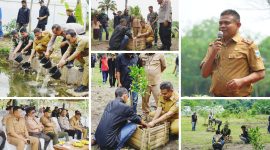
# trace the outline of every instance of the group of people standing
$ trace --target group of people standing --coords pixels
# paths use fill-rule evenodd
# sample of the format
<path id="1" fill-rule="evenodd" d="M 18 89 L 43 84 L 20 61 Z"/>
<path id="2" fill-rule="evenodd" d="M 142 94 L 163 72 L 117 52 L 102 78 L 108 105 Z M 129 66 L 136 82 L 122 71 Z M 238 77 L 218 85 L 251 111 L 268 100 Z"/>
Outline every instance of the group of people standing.
<path id="1" fill-rule="evenodd" d="M 101 9 L 101 12 L 93 16 L 93 38 L 97 40 L 102 41 L 102 35 L 104 30 L 106 33 L 106 40 L 109 41 L 109 50 L 126 50 L 127 48 L 128 41 L 133 39 L 134 40 L 138 38 L 145 38 L 146 44 L 146 48 L 151 48 L 154 41 L 154 46 L 157 46 L 158 38 L 158 30 L 159 32 L 159 36 L 162 43 L 161 47 L 157 48 L 160 50 L 170 50 L 171 44 L 171 35 L 172 19 L 172 15 L 171 0 L 158 0 L 158 4 L 160 5 L 159 12 L 154 12 L 153 6 L 148 6 L 149 12 L 146 19 L 144 19 L 140 16 L 133 16 L 129 14 L 129 10 L 127 8 L 123 11 L 117 11 L 117 13 L 113 13 L 114 17 L 113 24 L 113 28 L 114 30 L 109 40 L 109 20 L 108 16 L 105 12 L 104 8 Z"/>

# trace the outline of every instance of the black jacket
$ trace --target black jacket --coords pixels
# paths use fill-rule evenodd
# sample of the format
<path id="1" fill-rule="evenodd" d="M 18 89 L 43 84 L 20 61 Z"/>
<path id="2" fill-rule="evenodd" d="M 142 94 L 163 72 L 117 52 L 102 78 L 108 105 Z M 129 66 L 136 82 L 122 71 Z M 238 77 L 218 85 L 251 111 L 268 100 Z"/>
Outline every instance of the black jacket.
<path id="1" fill-rule="evenodd" d="M 132 34 L 128 27 L 120 25 L 116 26 L 116 27 L 110 39 L 109 44 L 110 50 L 119 50 L 121 42 L 124 38 L 125 34 L 126 35 L 130 38 L 132 37 Z"/>
<path id="2" fill-rule="evenodd" d="M 42 20 L 40 20 L 39 19 L 38 24 L 43 24 L 47 25 L 47 21 L 50 14 L 49 15 L 49 11 L 48 7 L 44 6 L 41 6 L 39 12 L 39 17 L 42 17 L 46 16 L 48 17 Z"/>
<path id="3" fill-rule="evenodd" d="M 30 9 L 28 8 L 20 8 L 18 14 L 17 18 L 16 23 L 23 24 L 28 24 L 29 22 L 30 13 Z"/>
<path id="4" fill-rule="evenodd" d="M 131 107 L 123 103 L 123 100 L 120 98 L 116 98 L 116 99 L 110 102 L 106 107 L 103 114 L 96 131 L 95 136 L 97 144 L 99 145 L 102 150 L 105 149 L 111 150 L 116 148 L 120 138 L 120 132 L 122 127 L 124 127 L 128 120 L 134 123 L 140 124 L 139 123 L 141 122 L 141 118 L 137 115 L 136 115 Z"/>
<path id="5" fill-rule="evenodd" d="M 67 23 L 76 23 L 76 19 L 74 15 L 70 15 L 72 16 L 68 16 L 68 18 L 66 22 Z"/>

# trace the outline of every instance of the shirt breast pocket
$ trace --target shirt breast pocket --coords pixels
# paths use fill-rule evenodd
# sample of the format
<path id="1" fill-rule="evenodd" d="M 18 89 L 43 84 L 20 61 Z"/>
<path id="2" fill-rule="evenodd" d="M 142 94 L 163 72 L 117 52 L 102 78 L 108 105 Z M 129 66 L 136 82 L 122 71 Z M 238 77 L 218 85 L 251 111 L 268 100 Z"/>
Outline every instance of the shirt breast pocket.
<path id="1" fill-rule="evenodd" d="M 247 62 L 247 58 L 246 54 L 239 52 L 234 52 L 236 53 L 232 53 L 228 55 L 227 67 L 230 68 L 236 68 L 236 66 L 242 65 L 246 63 Z"/>

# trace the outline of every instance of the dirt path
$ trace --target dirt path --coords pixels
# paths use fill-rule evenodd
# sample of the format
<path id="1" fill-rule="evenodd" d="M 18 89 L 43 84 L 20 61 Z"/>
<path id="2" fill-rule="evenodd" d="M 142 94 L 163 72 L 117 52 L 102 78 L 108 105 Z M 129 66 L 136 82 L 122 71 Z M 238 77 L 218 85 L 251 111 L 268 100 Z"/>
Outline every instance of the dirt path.
<path id="1" fill-rule="evenodd" d="M 100 85 L 94 82 L 92 82 L 91 101 L 91 120 L 92 118 L 91 127 L 91 132 L 94 133 L 103 113 L 104 109 L 109 102 L 110 101 L 114 99 L 114 92 L 116 88 L 111 88 L 110 89 L 109 84 L 104 85 Z M 160 150 L 177 150 L 178 148 L 178 140 L 173 140 L 175 141 L 170 141 L 165 147 L 157 148 Z M 138 108 L 138 114 L 141 114 L 141 98 L 139 95 L 139 100 L 137 110 Z M 154 105 L 154 100 L 152 96 L 150 100 L 152 103 L 149 105 Z M 92 149 L 93 150 L 99 149 L 96 147 L 98 146 L 93 146 Z M 129 148 L 127 149 L 131 149 L 133 148 Z"/>
<path id="2" fill-rule="evenodd" d="M 109 46 L 109 41 L 103 41 L 101 42 L 92 40 L 91 45 L 91 50 L 94 51 L 104 51 L 108 50 Z M 171 51 L 178 51 L 179 49 L 179 44 L 178 39 L 172 39 L 172 42 Z M 157 47 L 154 47 L 154 46 L 150 49 L 146 49 L 143 51 L 152 50 L 157 50 Z M 162 46 L 161 45 L 160 40 L 158 43 L 158 47 Z"/>

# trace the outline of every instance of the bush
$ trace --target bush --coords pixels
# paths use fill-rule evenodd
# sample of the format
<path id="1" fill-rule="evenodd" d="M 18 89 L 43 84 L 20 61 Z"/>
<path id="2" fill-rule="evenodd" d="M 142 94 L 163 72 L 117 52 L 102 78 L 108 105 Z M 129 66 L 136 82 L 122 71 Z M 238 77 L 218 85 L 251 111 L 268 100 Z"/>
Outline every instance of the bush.
<path id="1" fill-rule="evenodd" d="M 250 141 L 252 145 L 254 150 L 264 150 L 264 146 L 262 142 L 262 135 L 259 129 L 259 127 L 255 127 L 257 128 L 250 128 L 248 134 L 249 132 L 250 140 Z"/>
<path id="2" fill-rule="evenodd" d="M 5 34 L 9 36 L 12 30 L 16 29 L 16 19 L 11 20 L 10 22 L 3 26 L 4 31 L 7 33 L 8 34 Z"/>
<path id="3" fill-rule="evenodd" d="M 147 85 L 148 87 L 148 82 L 146 78 L 145 71 L 143 67 L 134 66 L 130 66 L 129 69 L 131 70 L 129 74 L 131 76 L 132 80 L 131 91 L 137 92 L 139 95 L 144 96 L 146 91 Z"/>

